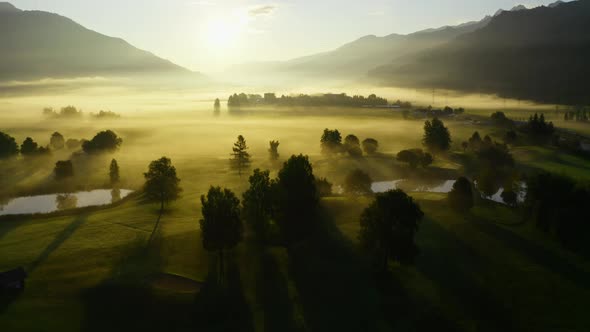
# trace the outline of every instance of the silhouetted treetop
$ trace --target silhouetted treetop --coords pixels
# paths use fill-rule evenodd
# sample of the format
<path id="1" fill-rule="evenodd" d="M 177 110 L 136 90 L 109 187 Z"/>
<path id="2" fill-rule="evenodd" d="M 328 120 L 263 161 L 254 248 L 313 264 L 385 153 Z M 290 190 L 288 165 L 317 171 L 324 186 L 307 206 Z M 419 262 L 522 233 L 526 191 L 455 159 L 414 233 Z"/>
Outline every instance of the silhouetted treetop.
<path id="1" fill-rule="evenodd" d="M 3 132 L 0 132 L 0 158 L 4 158 L 17 155 L 19 151 L 19 148 L 16 142 L 15 138 Z"/>
<path id="2" fill-rule="evenodd" d="M 117 136 L 117 134 L 110 130 L 106 130 L 98 133 L 92 140 L 84 142 L 82 145 L 83 150 L 87 153 L 93 153 L 112 152 L 118 149 L 122 143 L 122 139 Z"/>

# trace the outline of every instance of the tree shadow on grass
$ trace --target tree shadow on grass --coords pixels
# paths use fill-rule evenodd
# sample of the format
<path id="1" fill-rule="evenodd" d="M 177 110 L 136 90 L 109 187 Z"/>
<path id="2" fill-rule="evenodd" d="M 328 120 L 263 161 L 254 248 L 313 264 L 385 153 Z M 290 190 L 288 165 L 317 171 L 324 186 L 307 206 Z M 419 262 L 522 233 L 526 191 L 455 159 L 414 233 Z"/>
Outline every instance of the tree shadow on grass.
<path id="1" fill-rule="evenodd" d="M 311 331 L 373 331 L 390 330 L 382 316 L 379 304 L 379 295 L 372 279 L 369 267 L 358 255 L 349 240 L 344 237 L 324 212 L 313 234 L 303 242 L 289 249 L 289 262 L 290 273 L 297 289 L 307 325 Z"/>
<path id="2" fill-rule="evenodd" d="M 554 252 L 538 244 L 536 244 L 512 232 L 489 221 L 482 221 L 472 217 L 471 223 L 481 232 L 501 242 L 506 246 L 525 255 L 537 264 L 546 268 L 556 273 L 581 287 L 590 288 L 590 274 L 586 271 L 567 261 Z"/>
<path id="3" fill-rule="evenodd" d="M 262 308 L 264 317 L 263 321 L 264 327 L 264 331 L 278 331 L 291 332 L 304 330 L 304 327 L 298 325 L 294 316 L 295 312 L 294 304 L 289 296 L 289 290 L 287 281 L 281 272 L 279 265 L 276 259 L 266 247 L 257 243 L 252 243 L 250 247 L 252 249 L 249 254 L 254 255 L 259 262 L 258 268 L 255 272 L 256 277 L 255 282 L 257 300 Z"/>
<path id="4" fill-rule="evenodd" d="M 82 298 L 85 306 L 85 318 L 82 324 L 82 331 L 98 332 L 113 331 L 253 331 L 250 312 L 242 293 L 239 273 L 233 263 L 228 264 L 228 289 L 221 289 L 213 282 L 217 279 L 215 275 L 210 275 L 196 296 L 169 291 L 156 290 L 151 286 L 149 277 L 161 270 L 162 259 L 159 255 L 161 240 L 154 240 L 146 250 L 144 237 L 134 245 L 124 249 L 128 254 L 114 266 L 110 277 L 98 286 L 86 291 Z"/>
<path id="5" fill-rule="evenodd" d="M 420 243 L 421 252 L 416 261 L 416 269 L 428 278 L 439 285 L 443 292 L 449 292 L 459 303 L 460 308 L 477 322 L 478 331 L 512 331 L 516 330 L 513 314 L 506 305 L 495 297 L 492 289 L 483 284 L 477 282 L 474 276 L 479 275 L 485 276 L 493 267 L 490 260 L 478 254 L 454 235 L 427 217 L 421 225 L 419 236 L 425 239 L 436 239 L 436 246 L 424 245 Z"/>
<path id="6" fill-rule="evenodd" d="M 209 274 L 200 292 L 196 297 L 191 310 L 192 314 L 191 324 L 195 331 L 235 331 L 254 332 L 253 318 L 251 311 L 243 294 L 242 284 L 239 270 L 234 258 L 227 259 L 226 272 L 226 286 L 220 286 L 216 283 L 217 277 L 216 260 L 212 259 L 210 263 Z"/>
<path id="7" fill-rule="evenodd" d="M 31 274 L 56 250 L 69 238 L 74 234 L 74 232 L 86 222 L 89 214 L 83 214 L 78 216 L 55 237 L 54 239 L 28 267 L 27 272 Z"/>

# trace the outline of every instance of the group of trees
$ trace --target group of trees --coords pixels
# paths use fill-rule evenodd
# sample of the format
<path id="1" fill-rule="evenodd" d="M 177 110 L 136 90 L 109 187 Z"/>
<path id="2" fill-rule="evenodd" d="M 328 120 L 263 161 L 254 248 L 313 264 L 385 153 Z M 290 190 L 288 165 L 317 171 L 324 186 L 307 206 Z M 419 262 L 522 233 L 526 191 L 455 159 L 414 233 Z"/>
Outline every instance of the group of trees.
<path id="1" fill-rule="evenodd" d="M 465 110 L 463 109 L 465 108 L 456 108 L 454 109 L 448 106 L 446 106 L 442 109 L 433 109 L 432 105 L 427 107 L 425 108 L 416 109 L 416 112 L 421 114 L 424 116 L 436 118 L 441 117 L 447 117 L 452 115 L 456 115 L 463 114 Z"/>
<path id="2" fill-rule="evenodd" d="M 588 250 L 588 239 L 590 235 L 590 210 L 585 206 L 590 200 L 590 188 L 580 184 L 572 179 L 550 173 L 542 173 L 528 177 L 527 182 L 527 192 L 524 206 L 526 218 L 534 222 L 539 229 L 555 235 L 566 247 L 576 250 Z"/>
<path id="3" fill-rule="evenodd" d="M 347 153 L 353 157 L 362 157 L 363 151 L 368 155 L 372 155 L 376 153 L 379 147 L 378 141 L 372 138 L 367 138 L 361 143 L 358 137 L 352 134 L 345 137 L 343 144 L 342 140 L 342 136 L 338 130 L 325 129 L 320 140 L 321 148 L 323 154 L 328 155 L 343 153 Z"/>
<path id="4" fill-rule="evenodd" d="M 230 160 L 230 165 L 233 169 L 237 170 L 239 175 L 241 176 L 243 171 L 249 168 L 251 161 L 251 155 L 246 151 L 250 149 L 249 148 L 244 137 L 240 134 L 233 146 Z M 280 143 L 279 141 L 271 140 L 269 143 L 269 158 L 271 162 L 277 162 L 280 156 L 278 149 Z"/>
<path id="5" fill-rule="evenodd" d="M 122 139 L 117 136 L 117 134 L 110 130 L 106 130 L 98 133 L 89 141 L 83 141 L 82 146 L 83 151 L 87 153 L 92 154 L 107 152 L 114 152 L 119 148 L 122 143 Z"/>
<path id="6" fill-rule="evenodd" d="M 497 126 L 513 127 L 514 123 L 514 122 L 506 116 L 504 112 L 496 112 L 491 115 L 491 117 L 492 123 Z"/>
<path id="7" fill-rule="evenodd" d="M 587 122 L 589 119 L 590 115 L 587 109 L 583 107 L 579 106 L 574 110 L 572 111 L 566 111 L 564 114 L 564 120 L 566 121 L 570 121 Z"/>
<path id="8" fill-rule="evenodd" d="M 431 165 L 434 161 L 433 157 L 429 152 L 425 152 L 421 149 L 410 149 L 408 150 L 404 150 L 400 151 L 397 155 L 397 160 L 401 162 L 408 163 L 411 168 L 415 168 L 419 165 L 425 168 Z"/>
<path id="9" fill-rule="evenodd" d="M 32 137 L 27 137 L 20 146 L 16 142 L 15 138 L 5 133 L 0 132 L 0 158 L 4 158 L 13 156 L 17 156 L 19 152 L 24 156 L 34 156 L 47 155 L 54 151 L 60 150 L 66 148 L 73 150 L 81 146 L 86 153 L 93 153 L 112 152 L 119 148 L 122 143 L 122 139 L 117 136 L 112 130 L 107 130 L 97 134 L 91 141 L 84 140 L 70 139 L 66 141 L 63 135 L 59 132 L 55 132 L 51 135 L 48 146 L 40 146 Z"/>
<path id="10" fill-rule="evenodd" d="M 533 117 L 532 115 L 523 129 L 531 138 L 545 140 L 551 138 L 555 131 L 554 126 L 552 122 L 546 122 L 544 115 L 543 113 L 539 116 L 536 112 Z"/>
<path id="11" fill-rule="evenodd" d="M 231 95 L 228 99 L 228 107 L 246 107 L 266 105 L 267 106 L 332 106 L 351 107 L 374 106 L 383 106 L 388 105 L 387 99 L 379 97 L 373 94 L 366 97 L 358 95 L 353 96 L 349 96 L 345 94 L 333 94 L 311 95 L 302 94 L 294 96 L 284 96 L 278 97 L 273 93 L 265 93 L 264 96 L 257 94 L 249 94 L 242 93 Z M 402 105 L 407 105 L 397 101 Z"/>
<path id="12" fill-rule="evenodd" d="M 452 142 L 450 133 L 448 129 L 441 120 L 435 117 L 431 120 L 427 120 L 425 123 L 424 128 L 423 144 L 430 151 L 434 153 L 439 153 L 444 152 L 450 149 L 451 142 Z"/>
<path id="13" fill-rule="evenodd" d="M 100 110 L 97 114 L 91 113 L 91 116 L 97 119 L 117 119 L 121 117 L 120 115 L 114 112 L 110 111 L 106 111 Z"/>
<path id="14" fill-rule="evenodd" d="M 59 112 L 50 107 L 44 108 L 43 111 L 43 115 L 47 117 L 54 118 L 74 118 L 81 117 L 83 114 L 82 110 L 78 110 L 76 107 L 69 105 L 71 106 L 62 107 L 59 111 Z"/>

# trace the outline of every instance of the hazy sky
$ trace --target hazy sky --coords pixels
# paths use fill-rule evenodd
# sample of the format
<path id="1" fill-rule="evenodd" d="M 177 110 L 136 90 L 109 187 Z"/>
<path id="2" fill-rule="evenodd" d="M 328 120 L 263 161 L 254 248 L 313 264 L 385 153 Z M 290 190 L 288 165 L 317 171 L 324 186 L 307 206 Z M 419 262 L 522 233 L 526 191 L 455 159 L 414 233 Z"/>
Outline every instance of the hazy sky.
<path id="1" fill-rule="evenodd" d="M 272 1 L 220 0 L 12 0 L 13 5 L 26 10 L 36 9 L 58 13 L 68 17 L 89 28 L 107 35 L 121 37 L 138 47 L 149 51 L 191 69 L 206 72 L 216 71 L 230 64 L 254 61 L 283 60 L 332 49 L 365 35 L 372 34 L 381 36 L 393 33 L 408 33 L 427 28 L 450 25 L 483 18 L 501 8 L 509 9 L 520 3 L 530 7 L 551 3 L 555 0 L 421 0 L 280 0 Z"/>

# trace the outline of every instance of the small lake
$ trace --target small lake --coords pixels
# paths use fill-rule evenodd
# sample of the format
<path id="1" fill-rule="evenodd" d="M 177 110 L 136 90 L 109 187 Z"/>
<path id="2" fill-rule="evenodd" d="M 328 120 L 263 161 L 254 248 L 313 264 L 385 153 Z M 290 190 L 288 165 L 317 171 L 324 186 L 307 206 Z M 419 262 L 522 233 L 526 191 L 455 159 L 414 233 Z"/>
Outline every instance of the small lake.
<path id="1" fill-rule="evenodd" d="M 444 180 L 430 185 L 420 184 L 416 185 L 407 180 L 396 180 L 392 181 L 373 182 L 371 188 L 374 193 L 383 193 L 390 190 L 401 189 L 408 192 L 420 192 L 443 193 L 448 193 L 451 191 L 456 180 Z M 505 204 L 502 195 L 504 188 L 500 188 L 493 196 L 486 196 L 482 194 L 482 197 L 499 203 Z M 524 202 L 526 195 L 526 184 L 520 181 L 519 185 L 520 189 L 517 196 L 517 201 L 520 203 Z"/>
<path id="2" fill-rule="evenodd" d="M 32 214 L 45 213 L 85 207 L 106 205 L 114 203 L 128 196 L 133 191 L 124 189 L 102 189 L 84 192 L 56 194 L 33 196 L 15 198 L 8 201 L 4 204 L 0 206 L 0 216 L 5 215 Z"/>

